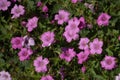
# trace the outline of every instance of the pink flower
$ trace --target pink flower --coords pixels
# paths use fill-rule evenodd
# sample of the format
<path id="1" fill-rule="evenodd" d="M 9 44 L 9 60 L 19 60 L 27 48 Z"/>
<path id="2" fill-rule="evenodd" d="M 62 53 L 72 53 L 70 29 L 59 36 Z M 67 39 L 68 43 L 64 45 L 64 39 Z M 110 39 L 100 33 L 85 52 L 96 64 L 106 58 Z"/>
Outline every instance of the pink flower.
<path id="1" fill-rule="evenodd" d="M 48 32 L 44 32 L 41 36 L 40 39 L 43 43 L 42 42 L 42 47 L 47 47 L 51 45 L 54 41 L 54 38 L 55 36 L 53 32 L 47 31 Z"/>
<path id="2" fill-rule="evenodd" d="M 66 26 L 65 31 L 72 31 L 78 33 L 80 31 L 78 27 L 79 23 L 79 20 L 76 18 L 74 18 L 68 21 L 68 25 Z"/>
<path id="3" fill-rule="evenodd" d="M 102 26 L 107 26 L 109 23 L 109 19 L 112 17 L 106 13 L 101 13 L 97 20 L 97 23 L 99 26 L 104 25 Z"/>
<path id="4" fill-rule="evenodd" d="M 6 11 L 11 4 L 11 2 L 6 0 L 0 0 L 0 10 Z"/>
<path id="5" fill-rule="evenodd" d="M 37 7 L 38 7 L 42 6 L 42 2 L 40 1 L 38 2 L 37 3 Z"/>
<path id="6" fill-rule="evenodd" d="M 21 49 L 22 48 L 22 44 L 23 38 L 21 37 L 15 37 L 13 38 L 12 38 L 11 42 L 13 50 L 14 49 L 18 49 L 16 48 Z"/>
<path id="7" fill-rule="evenodd" d="M 39 80 L 55 80 L 51 77 L 53 76 L 47 75 L 45 76 L 44 76 Z"/>
<path id="8" fill-rule="evenodd" d="M 115 77 L 115 80 L 120 80 L 120 72 L 119 75 Z"/>
<path id="9" fill-rule="evenodd" d="M 65 37 L 67 42 L 69 43 L 73 40 L 77 40 L 79 37 L 79 36 L 76 32 L 72 31 L 65 31 L 63 34 L 64 38 Z"/>
<path id="10" fill-rule="evenodd" d="M 59 10 L 58 14 L 55 15 L 55 20 L 58 20 L 58 24 L 62 25 L 63 23 L 68 21 L 69 19 L 69 17 L 70 13 L 64 10 Z"/>
<path id="11" fill-rule="evenodd" d="M 38 19 L 37 17 L 32 17 L 34 18 L 28 19 L 28 23 L 26 25 L 28 32 L 30 32 L 35 28 L 37 27 Z"/>
<path id="12" fill-rule="evenodd" d="M 24 15 L 25 12 L 24 7 L 25 6 L 19 5 L 14 4 L 16 5 L 12 8 L 11 13 L 12 14 L 13 14 L 12 18 L 17 18 L 21 16 L 19 15 Z"/>
<path id="13" fill-rule="evenodd" d="M 42 8 L 42 12 L 48 12 L 48 8 L 45 4 Z"/>
<path id="14" fill-rule="evenodd" d="M 12 80 L 11 76 L 8 72 L 2 71 L 0 73 L 0 80 Z"/>
<path id="15" fill-rule="evenodd" d="M 78 0 L 71 0 L 72 3 L 77 3 Z"/>
<path id="16" fill-rule="evenodd" d="M 23 48 L 22 48 L 20 52 L 18 54 L 20 61 L 23 61 L 29 59 L 29 56 L 33 54 L 33 51 L 31 49 Z"/>
<path id="17" fill-rule="evenodd" d="M 82 50 L 78 55 L 77 53 L 78 60 L 78 64 L 83 64 L 83 62 L 85 62 L 87 60 L 90 53 L 89 50 L 85 50 L 84 53 Z"/>
<path id="18" fill-rule="evenodd" d="M 27 48 L 30 48 L 30 46 L 34 46 L 35 44 L 35 42 L 33 38 L 26 35 L 26 36 L 23 37 L 22 47 L 23 46 Z"/>
<path id="19" fill-rule="evenodd" d="M 90 40 L 87 38 L 81 38 L 79 42 L 79 49 L 83 49 L 84 50 L 89 48 L 88 45 L 88 44 Z"/>
<path id="20" fill-rule="evenodd" d="M 91 54 L 96 54 L 94 53 L 98 54 L 101 54 L 102 53 L 102 49 L 103 43 L 102 41 L 98 40 L 98 38 L 96 38 L 92 41 L 94 42 L 90 42 L 90 50 Z"/>
<path id="21" fill-rule="evenodd" d="M 105 56 L 104 60 L 103 60 L 100 62 L 102 67 L 103 68 L 107 70 L 113 70 L 111 69 L 115 68 L 116 63 L 115 59 L 117 58 L 110 56 Z"/>
<path id="22" fill-rule="evenodd" d="M 46 72 L 47 70 L 47 65 L 49 62 L 50 61 L 46 58 L 42 59 L 44 58 L 41 56 L 37 57 L 34 61 L 34 64 L 33 64 L 35 67 L 35 71 L 38 72 Z"/>
<path id="23" fill-rule="evenodd" d="M 80 17 L 79 22 L 79 28 L 80 30 L 84 28 L 85 26 L 85 21 L 84 17 Z"/>
<path id="24" fill-rule="evenodd" d="M 59 56 L 60 58 L 66 60 L 68 62 L 70 62 L 73 58 L 74 56 L 75 58 L 76 52 L 75 53 L 74 49 L 69 49 L 71 48 L 67 49 L 67 50 L 62 52 Z"/>
<path id="25" fill-rule="evenodd" d="M 85 73 L 86 69 L 85 65 L 84 67 L 83 65 L 81 69 L 82 73 Z"/>

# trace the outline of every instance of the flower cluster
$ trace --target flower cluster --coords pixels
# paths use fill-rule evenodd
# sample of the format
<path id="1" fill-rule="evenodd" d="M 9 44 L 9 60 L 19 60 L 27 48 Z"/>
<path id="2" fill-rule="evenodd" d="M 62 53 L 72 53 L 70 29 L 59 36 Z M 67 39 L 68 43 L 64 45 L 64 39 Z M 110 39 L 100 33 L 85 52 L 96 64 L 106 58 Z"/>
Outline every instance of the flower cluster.
<path id="1" fill-rule="evenodd" d="M 55 77 L 58 77 L 60 74 L 62 80 L 67 77 L 70 77 L 68 72 L 65 71 L 67 71 L 66 66 L 71 66 L 75 65 L 74 69 L 71 67 L 71 70 L 74 70 L 79 69 L 69 74 L 74 76 L 73 74 L 80 70 L 82 74 L 85 74 L 85 72 L 90 71 L 97 67 L 100 66 L 99 68 L 108 71 L 112 70 L 118 67 L 117 64 L 120 61 L 116 58 L 120 56 L 119 54 L 115 54 L 112 52 L 117 52 L 118 49 L 119 51 L 119 46 L 118 42 L 120 41 L 119 30 L 117 19 L 116 16 L 119 12 L 114 14 L 109 12 L 113 10 L 111 9 L 106 10 L 101 12 L 100 13 L 101 9 L 99 11 L 99 2 L 95 1 L 75 0 L 66 1 L 62 0 L 55 1 L 53 0 L 49 0 L 41 2 L 41 0 L 33 1 L 35 0 L 29 1 L 15 0 L 0 0 L 0 17 L 1 23 L 0 21 L 0 26 L 4 23 L 6 29 L 6 25 L 10 25 L 5 31 L 3 28 L 3 32 L 0 28 L 0 33 L 11 32 L 10 30 L 15 29 L 14 31 L 15 35 L 10 35 L 6 38 L 6 37 L 1 41 L 5 42 L 4 39 L 6 39 L 11 38 L 10 44 L 11 43 L 10 47 L 14 50 L 18 50 L 18 54 L 17 55 L 22 64 L 25 61 L 34 60 L 31 62 L 33 62 L 32 66 L 34 67 L 35 72 L 40 73 L 40 80 L 52 80 L 59 79 Z M 8 72 L 2 71 L 0 73 L 0 80 L 12 80 L 11 76 Z M 13 60 L 8 58 L 9 65 L 7 65 L 7 69 L 14 66 L 15 64 Z M 4 18 L 5 13 L 10 13 L 10 17 L 9 19 L 6 15 Z M 117 80 L 120 80 L 120 74 L 114 78 Z M 1 52 L 6 52 L 4 48 L 0 48 Z M 112 6 L 111 8 L 117 8 L 118 11 L 119 9 L 120 8 Z M 112 21 L 115 23 L 111 23 L 114 16 L 116 19 Z M 59 2 L 60 7 L 55 7 L 57 6 Z M 79 79 L 86 80 L 86 78 L 85 78 L 81 78 Z M 115 50 L 111 49 L 115 47 L 117 47 Z M 7 60 L 6 56 L 5 56 L 4 60 Z M 97 80 L 99 78 L 93 78 L 93 79 Z M 117 35 L 117 39 L 114 35 L 114 34 Z M 56 69 L 60 70 L 55 72 L 52 71 L 58 70 Z M 97 77 L 98 73 L 96 75 L 94 71 L 93 72 Z M 104 72 L 102 72 L 102 74 L 107 74 Z M 89 8 L 90 11 L 86 12 Z M 115 38 L 115 39 L 110 40 L 111 38 Z M 93 62 L 94 59 L 94 64 L 90 64 Z M 2 36 L 7 35 L 7 33 L 3 35 Z M 57 76 L 56 73 L 60 73 Z M 51 4 L 56 4 L 55 6 Z M 99 12 L 97 15 L 97 10 Z M 108 27 L 102 27 L 104 26 L 108 26 Z M 48 53 L 46 52 L 50 53 L 52 54 L 46 54 Z M 93 69 L 89 69 L 90 68 L 88 67 L 93 68 Z M 32 76 L 34 72 L 33 70 L 32 74 Z M 90 75 L 86 77 L 88 78 L 90 76 Z M 70 78 L 68 78 L 72 80 L 74 79 Z M 0 59 L 2 55 L 4 54 L 1 54 Z M 110 1 L 109 3 L 105 4 L 110 4 Z M 114 26 L 116 26 L 115 28 L 114 30 Z M 73 80 L 77 80 L 76 78 Z M 65 68 L 65 70 L 62 69 Z M 85 76 L 89 74 L 84 75 Z M 63 5 L 60 4 L 65 4 Z M 76 7 L 77 9 L 74 8 Z M 90 66 L 93 65 L 92 67 Z M 0 36 L 2 38 L 1 35 Z"/>

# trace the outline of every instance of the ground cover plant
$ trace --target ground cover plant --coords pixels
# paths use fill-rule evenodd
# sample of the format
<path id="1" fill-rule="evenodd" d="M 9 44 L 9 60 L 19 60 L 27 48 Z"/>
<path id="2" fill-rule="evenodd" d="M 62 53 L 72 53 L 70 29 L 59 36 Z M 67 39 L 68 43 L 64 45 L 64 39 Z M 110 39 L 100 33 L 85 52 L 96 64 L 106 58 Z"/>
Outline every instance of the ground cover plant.
<path id="1" fill-rule="evenodd" d="M 120 80 L 120 0 L 0 0 L 0 80 Z"/>

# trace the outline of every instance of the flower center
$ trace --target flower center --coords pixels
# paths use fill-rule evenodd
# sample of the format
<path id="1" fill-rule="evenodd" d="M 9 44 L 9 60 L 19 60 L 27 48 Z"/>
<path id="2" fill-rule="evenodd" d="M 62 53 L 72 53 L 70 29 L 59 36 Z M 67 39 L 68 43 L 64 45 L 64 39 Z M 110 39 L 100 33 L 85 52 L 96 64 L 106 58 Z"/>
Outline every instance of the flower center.
<path id="1" fill-rule="evenodd" d="M 65 18 L 64 15 L 59 15 L 59 19 L 62 20 Z"/>
<path id="2" fill-rule="evenodd" d="M 18 14 L 21 12 L 19 8 L 14 11 Z"/>
<path id="3" fill-rule="evenodd" d="M 68 57 L 70 56 L 70 55 L 68 51 L 67 51 L 63 54 Z"/>
<path id="4" fill-rule="evenodd" d="M 47 35 L 45 39 L 47 41 L 49 41 L 51 37 Z"/>
<path id="5" fill-rule="evenodd" d="M 71 28 L 73 31 L 76 27 L 76 26 L 73 22 L 73 24 L 71 24 Z"/>
<path id="6" fill-rule="evenodd" d="M 82 52 L 81 58 L 84 59 L 85 58 L 85 54 L 83 53 Z"/>
<path id="7" fill-rule="evenodd" d="M 107 63 L 105 64 L 111 65 L 112 64 L 112 60 L 111 59 L 107 59 L 105 62 Z"/>
<path id="8" fill-rule="evenodd" d="M 95 43 L 94 45 L 94 49 L 97 50 L 100 48 L 99 44 Z"/>
<path id="9" fill-rule="evenodd" d="M 43 67 L 44 66 L 44 62 L 43 61 L 39 61 L 38 63 L 39 67 Z"/>
<path id="10" fill-rule="evenodd" d="M 86 42 L 84 40 L 82 43 L 82 46 L 86 47 L 84 46 L 86 46 Z"/>
<path id="11" fill-rule="evenodd" d="M 23 56 L 27 56 L 27 54 L 29 53 L 25 52 L 21 55 Z"/>
<path id="12" fill-rule="evenodd" d="M 101 20 L 104 21 L 106 21 L 108 19 L 104 16 L 102 16 Z"/>
<path id="13" fill-rule="evenodd" d="M 3 76 L 6 80 L 8 77 L 8 75 L 4 74 Z"/>
<path id="14" fill-rule="evenodd" d="M 68 35 L 69 37 L 73 37 L 73 33 L 70 31 L 69 30 Z"/>
<path id="15" fill-rule="evenodd" d="M 20 44 L 20 40 L 16 40 L 16 44 L 19 45 Z"/>

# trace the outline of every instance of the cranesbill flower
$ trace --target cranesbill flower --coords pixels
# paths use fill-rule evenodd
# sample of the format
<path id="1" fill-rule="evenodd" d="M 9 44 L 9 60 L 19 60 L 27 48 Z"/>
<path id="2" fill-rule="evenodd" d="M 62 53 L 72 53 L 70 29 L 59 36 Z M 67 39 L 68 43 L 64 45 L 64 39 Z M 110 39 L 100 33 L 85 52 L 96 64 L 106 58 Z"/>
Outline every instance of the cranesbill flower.
<path id="1" fill-rule="evenodd" d="M 101 54 L 102 52 L 103 41 L 98 40 L 98 38 L 96 38 L 92 41 L 94 42 L 90 42 L 90 50 L 91 54 L 96 54 L 94 53 L 98 54 Z"/>
<path id="2" fill-rule="evenodd" d="M 51 75 L 47 75 L 45 76 L 41 76 L 43 77 L 39 80 L 54 80 Z"/>
<path id="3" fill-rule="evenodd" d="M 78 64 L 83 64 L 83 62 L 85 62 L 87 60 L 90 53 L 89 50 L 85 50 L 84 53 L 82 50 L 78 55 L 77 53 L 78 60 Z"/>
<path id="4" fill-rule="evenodd" d="M 112 17 L 106 13 L 101 13 L 98 18 L 97 20 L 97 24 L 100 26 L 103 26 L 101 25 L 106 26 L 109 24 L 109 19 Z"/>
<path id="5" fill-rule="evenodd" d="M 83 49 L 84 50 L 89 48 L 88 45 L 88 44 L 90 40 L 87 38 L 80 38 L 79 45 L 79 49 Z"/>
<path id="6" fill-rule="evenodd" d="M 0 80 L 12 80 L 11 76 L 8 72 L 2 71 L 0 73 Z"/>
<path id="7" fill-rule="evenodd" d="M 35 28 L 37 27 L 38 19 L 37 17 L 33 17 L 33 18 L 28 19 L 28 23 L 26 25 L 28 32 L 30 32 Z"/>
<path id="8" fill-rule="evenodd" d="M 66 40 L 69 44 L 72 40 L 76 40 L 80 37 L 79 36 L 76 32 L 72 31 L 68 31 L 68 30 L 64 32 L 63 35 L 66 39 Z"/>
<path id="9" fill-rule="evenodd" d="M 13 38 L 12 38 L 11 42 L 13 50 L 14 49 L 18 49 L 16 48 L 21 49 L 22 48 L 22 44 L 23 38 L 21 37 L 15 37 Z"/>
<path id="10" fill-rule="evenodd" d="M 77 33 L 80 31 L 78 27 L 79 24 L 79 20 L 75 17 L 73 18 L 68 21 L 68 25 L 65 27 L 65 31 L 73 31 Z"/>
<path id="11" fill-rule="evenodd" d="M 22 48 L 20 52 L 18 54 L 20 61 L 23 61 L 29 59 L 29 56 L 33 54 L 33 51 L 31 49 L 23 48 Z"/>
<path id="12" fill-rule="evenodd" d="M 69 17 L 70 13 L 64 10 L 59 10 L 58 14 L 55 15 L 55 20 L 59 21 L 58 22 L 58 24 L 62 25 L 63 23 L 68 21 L 69 19 Z"/>
<path id="13" fill-rule="evenodd" d="M 120 80 L 120 72 L 119 75 L 115 77 L 115 80 Z"/>
<path id="14" fill-rule="evenodd" d="M 74 56 L 75 58 L 76 52 L 75 53 L 74 49 L 70 49 L 69 47 L 69 49 L 62 52 L 59 56 L 60 58 L 66 60 L 68 62 L 70 62 L 73 58 Z"/>
<path id="15" fill-rule="evenodd" d="M 24 15 L 25 12 L 24 7 L 25 6 L 19 5 L 14 4 L 16 5 L 12 8 L 11 13 L 12 14 L 13 14 L 12 18 L 17 18 L 21 16 L 19 15 Z"/>
<path id="16" fill-rule="evenodd" d="M 44 58 L 41 56 L 37 57 L 34 61 L 34 64 L 33 64 L 35 67 L 35 71 L 38 72 L 46 72 L 47 70 L 47 65 L 49 62 L 50 61 L 46 58 L 42 59 Z"/>
<path id="17" fill-rule="evenodd" d="M 6 11 L 11 4 L 11 2 L 6 0 L 0 0 L 0 10 Z"/>
<path id="18" fill-rule="evenodd" d="M 101 62 L 101 67 L 107 70 L 113 70 L 111 69 L 115 68 L 116 63 L 115 59 L 117 58 L 110 56 L 105 56 L 104 60 L 101 61 L 100 64 Z"/>
<path id="19" fill-rule="evenodd" d="M 35 44 L 35 42 L 33 38 L 26 35 L 26 36 L 23 37 L 22 47 L 23 46 L 27 48 L 30 48 L 30 46 L 34 46 Z"/>
<path id="20" fill-rule="evenodd" d="M 46 31 L 48 32 L 44 32 L 41 36 L 40 39 L 43 43 L 42 42 L 42 47 L 47 47 L 51 45 L 54 41 L 54 36 L 55 38 L 54 32 Z"/>

